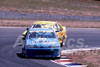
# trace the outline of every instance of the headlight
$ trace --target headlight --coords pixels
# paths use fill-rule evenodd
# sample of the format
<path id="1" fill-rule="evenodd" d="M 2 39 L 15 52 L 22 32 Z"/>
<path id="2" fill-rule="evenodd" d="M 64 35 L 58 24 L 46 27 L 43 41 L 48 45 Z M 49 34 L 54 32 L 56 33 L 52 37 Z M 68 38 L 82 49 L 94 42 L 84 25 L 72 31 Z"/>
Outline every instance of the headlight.
<path id="1" fill-rule="evenodd" d="M 42 44 L 57 44 L 57 42 L 45 42 Z"/>

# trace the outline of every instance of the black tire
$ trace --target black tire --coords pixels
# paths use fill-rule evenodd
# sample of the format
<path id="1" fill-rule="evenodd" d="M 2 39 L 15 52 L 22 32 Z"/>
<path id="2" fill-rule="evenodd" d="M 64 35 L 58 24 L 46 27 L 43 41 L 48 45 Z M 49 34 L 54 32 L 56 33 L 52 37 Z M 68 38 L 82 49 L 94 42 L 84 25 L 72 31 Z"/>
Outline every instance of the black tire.
<path id="1" fill-rule="evenodd" d="M 22 50 L 22 55 L 24 59 L 25 57 L 25 55 Z"/>
<path id="2" fill-rule="evenodd" d="M 26 54 L 22 52 L 22 54 L 23 58 L 27 58 L 27 55 Z"/>
<path id="3" fill-rule="evenodd" d="M 22 54 L 23 58 L 26 58 L 24 51 L 23 53 L 24 48 L 22 48 Z"/>
<path id="4" fill-rule="evenodd" d="M 61 44 L 61 48 L 62 47 L 65 45 L 66 41 L 64 36 L 63 35 L 63 40 Z"/>
<path id="5" fill-rule="evenodd" d="M 60 57 L 56 57 L 50 58 L 53 60 L 62 58 L 61 57 L 61 56 Z"/>
<path id="6" fill-rule="evenodd" d="M 60 47 L 63 47 L 63 44 L 61 43 Z"/>

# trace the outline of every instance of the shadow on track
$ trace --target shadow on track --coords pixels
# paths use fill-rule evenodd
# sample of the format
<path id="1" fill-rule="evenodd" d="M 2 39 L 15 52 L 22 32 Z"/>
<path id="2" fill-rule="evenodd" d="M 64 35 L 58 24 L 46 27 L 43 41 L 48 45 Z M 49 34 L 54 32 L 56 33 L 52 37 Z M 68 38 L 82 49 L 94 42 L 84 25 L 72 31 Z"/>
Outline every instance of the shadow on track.
<path id="1" fill-rule="evenodd" d="M 23 53 L 16 53 L 19 58 L 30 59 L 36 59 L 47 60 L 51 60 L 60 59 L 58 58 L 46 57 L 25 57 L 21 54 Z"/>

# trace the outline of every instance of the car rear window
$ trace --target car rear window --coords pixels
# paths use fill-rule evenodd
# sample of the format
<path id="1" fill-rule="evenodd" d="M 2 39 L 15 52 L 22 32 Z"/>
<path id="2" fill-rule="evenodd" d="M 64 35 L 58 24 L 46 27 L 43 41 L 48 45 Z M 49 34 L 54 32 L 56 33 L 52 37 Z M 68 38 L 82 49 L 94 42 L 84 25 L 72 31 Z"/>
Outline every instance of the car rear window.
<path id="1" fill-rule="evenodd" d="M 56 38 L 55 33 L 53 32 L 31 32 L 29 36 L 29 38 Z"/>

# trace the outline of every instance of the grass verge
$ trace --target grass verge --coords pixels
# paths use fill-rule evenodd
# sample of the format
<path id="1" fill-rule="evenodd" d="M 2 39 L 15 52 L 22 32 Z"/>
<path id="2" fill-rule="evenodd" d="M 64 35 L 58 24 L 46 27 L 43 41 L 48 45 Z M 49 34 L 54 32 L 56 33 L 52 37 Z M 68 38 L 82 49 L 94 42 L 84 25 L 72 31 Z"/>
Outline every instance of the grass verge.
<path id="1" fill-rule="evenodd" d="M 0 0 L 0 11 L 9 11 L 16 12 L 31 13 L 45 13 L 49 14 L 47 13 L 52 14 L 62 14 L 66 15 L 64 14 L 69 15 L 78 15 L 93 16 L 100 16 L 100 7 L 99 9 L 100 5 L 100 1 L 94 0 L 26 0 L 28 1 L 22 0 Z"/>

